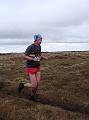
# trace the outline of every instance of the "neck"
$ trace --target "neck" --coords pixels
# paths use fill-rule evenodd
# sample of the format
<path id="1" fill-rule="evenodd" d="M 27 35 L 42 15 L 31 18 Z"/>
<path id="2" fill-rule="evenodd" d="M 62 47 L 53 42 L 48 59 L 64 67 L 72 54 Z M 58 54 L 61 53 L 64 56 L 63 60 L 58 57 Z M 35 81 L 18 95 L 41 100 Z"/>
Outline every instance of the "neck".
<path id="1" fill-rule="evenodd" d="M 37 46 L 39 46 L 39 44 L 35 42 L 33 43 Z"/>

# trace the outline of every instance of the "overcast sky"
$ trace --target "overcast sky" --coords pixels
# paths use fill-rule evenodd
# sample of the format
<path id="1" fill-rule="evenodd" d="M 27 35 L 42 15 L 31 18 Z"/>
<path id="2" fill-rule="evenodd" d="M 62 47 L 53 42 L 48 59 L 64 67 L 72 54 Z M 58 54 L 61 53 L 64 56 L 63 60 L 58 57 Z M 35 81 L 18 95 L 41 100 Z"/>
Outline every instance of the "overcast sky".
<path id="1" fill-rule="evenodd" d="M 29 41 L 33 39 L 33 35 L 37 33 L 38 35 L 38 33 L 42 35 L 45 42 L 89 42 L 89 0 L 0 0 L 0 43 L 9 43 L 11 42 L 18 43 L 16 42 L 24 44 Z"/>

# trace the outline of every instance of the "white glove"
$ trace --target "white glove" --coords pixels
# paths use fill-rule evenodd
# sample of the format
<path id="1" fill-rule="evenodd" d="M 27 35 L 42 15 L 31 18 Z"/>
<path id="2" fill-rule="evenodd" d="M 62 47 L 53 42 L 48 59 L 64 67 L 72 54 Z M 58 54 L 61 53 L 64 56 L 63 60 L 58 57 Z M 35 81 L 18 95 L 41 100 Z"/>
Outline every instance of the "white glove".
<path id="1" fill-rule="evenodd" d="M 40 57 L 34 57 L 33 60 L 36 61 L 40 61 Z"/>

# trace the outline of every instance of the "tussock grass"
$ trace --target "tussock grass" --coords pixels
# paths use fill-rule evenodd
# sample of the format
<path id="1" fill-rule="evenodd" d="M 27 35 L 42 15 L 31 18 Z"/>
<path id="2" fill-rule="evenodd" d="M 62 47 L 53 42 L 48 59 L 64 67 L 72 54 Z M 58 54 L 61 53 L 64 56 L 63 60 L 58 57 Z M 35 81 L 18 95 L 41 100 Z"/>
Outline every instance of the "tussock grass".
<path id="1" fill-rule="evenodd" d="M 41 82 L 38 90 L 39 102 L 33 102 L 28 99 L 30 92 L 28 89 L 24 89 L 21 94 L 18 94 L 17 89 L 19 82 L 23 81 L 26 82 L 26 76 L 24 70 L 24 61 L 23 54 L 0 54 L 0 115 L 2 120 L 54 120 L 89 120 L 89 68 L 89 52 L 62 52 L 58 53 L 43 53 L 45 56 L 45 54 L 49 57 L 49 61 L 43 61 L 41 62 L 42 80 Z"/>

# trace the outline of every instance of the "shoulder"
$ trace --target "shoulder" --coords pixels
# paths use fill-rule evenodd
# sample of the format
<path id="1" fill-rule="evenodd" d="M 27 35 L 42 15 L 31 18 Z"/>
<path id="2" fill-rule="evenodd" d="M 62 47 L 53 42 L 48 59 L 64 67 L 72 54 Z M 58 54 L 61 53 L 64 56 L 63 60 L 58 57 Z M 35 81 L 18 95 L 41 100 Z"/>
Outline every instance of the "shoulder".
<path id="1" fill-rule="evenodd" d="M 28 46 L 27 49 L 33 49 L 34 47 L 34 45 L 32 44 Z"/>
<path id="2" fill-rule="evenodd" d="M 33 44 L 30 45 L 26 48 L 25 53 L 26 55 L 30 53 L 33 49 Z"/>

